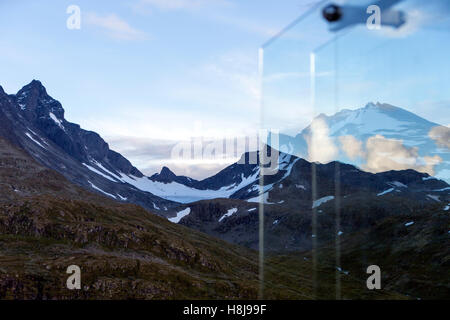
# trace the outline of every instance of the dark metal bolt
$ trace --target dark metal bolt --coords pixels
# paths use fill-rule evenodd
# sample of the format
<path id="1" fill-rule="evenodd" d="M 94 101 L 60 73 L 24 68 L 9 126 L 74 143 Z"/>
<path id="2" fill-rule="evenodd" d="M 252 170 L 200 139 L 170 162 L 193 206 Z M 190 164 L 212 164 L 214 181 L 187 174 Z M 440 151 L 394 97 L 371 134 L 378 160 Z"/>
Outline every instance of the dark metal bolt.
<path id="1" fill-rule="evenodd" d="M 342 16 L 342 13 L 340 7 L 334 4 L 331 4 L 327 6 L 322 10 L 322 14 L 325 19 L 330 22 L 334 22 L 339 20 Z"/>

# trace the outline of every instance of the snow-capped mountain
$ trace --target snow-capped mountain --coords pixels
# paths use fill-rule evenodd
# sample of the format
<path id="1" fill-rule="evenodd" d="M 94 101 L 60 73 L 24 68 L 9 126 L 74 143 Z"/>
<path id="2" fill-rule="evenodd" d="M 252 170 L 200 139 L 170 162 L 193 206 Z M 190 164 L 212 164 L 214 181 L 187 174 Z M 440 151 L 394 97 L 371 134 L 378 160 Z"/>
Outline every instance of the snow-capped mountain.
<path id="1" fill-rule="evenodd" d="M 352 165 L 335 162 L 325 164 L 313 163 L 294 156 L 284 156 L 290 157 L 286 171 L 265 184 L 263 197 L 265 205 L 264 211 L 266 246 L 267 250 L 310 250 L 314 236 L 311 224 L 314 211 L 318 216 L 319 221 L 323 221 L 320 227 L 321 231 L 320 237 L 329 241 L 334 239 L 336 230 L 334 218 L 338 207 L 342 218 L 339 232 L 349 234 L 367 226 L 372 226 L 387 217 L 403 217 L 407 222 L 415 219 L 413 215 L 422 218 L 425 211 L 442 218 L 442 223 L 447 226 L 450 197 L 450 186 L 446 182 L 413 170 L 389 171 L 376 174 L 360 170 Z M 225 240 L 257 249 L 259 242 L 259 209 L 258 184 L 253 183 L 243 188 L 228 199 L 216 199 L 199 201 L 182 205 L 168 215 L 170 221 L 188 226 Z M 339 186 L 335 183 L 338 176 Z"/>
<path id="2" fill-rule="evenodd" d="M 0 86 L 0 119 L 3 125 L 0 129 L 0 135 L 25 150 L 40 163 L 61 173 L 71 181 L 91 190 L 120 201 L 135 203 L 162 214 L 179 202 L 184 203 L 205 199 L 224 198 L 232 197 L 244 199 L 256 197 L 259 174 L 259 164 L 233 164 L 211 177 L 200 181 L 187 177 L 177 176 L 165 166 L 159 174 L 148 177 L 143 174 L 126 159 L 118 153 L 109 149 L 108 144 L 95 132 L 83 130 L 79 125 L 67 121 L 64 116 L 64 110 L 60 102 L 49 96 L 44 86 L 36 79 L 15 94 L 7 95 Z M 280 155 L 279 173 L 271 179 L 280 180 L 291 164 L 291 155 Z"/>
<path id="3" fill-rule="evenodd" d="M 109 149 L 108 145 L 97 133 L 81 129 L 79 125 L 67 121 L 64 117 L 64 110 L 61 103 L 49 96 L 41 82 L 34 80 L 29 84 L 25 86 L 15 94 L 8 95 L 0 88 L 0 135 L 26 151 L 35 159 L 42 164 L 61 173 L 71 181 L 79 185 L 119 201 L 136 203 L 150 209 L 159 208 L 169 208 L 176 203 L 156 196 L 150 193 L 138 189 L 126 181 L 135 182 L 145 176 L 125 158 L 118 153 Z"/>
<path id="4" fill-rule="evenodd" d="M 246 163 L 235 163 L 225 168 L 218 173 L 208 178 L 199 181 L 185 177 L 178 177 L 167 168 L 163 168 L 160 174 L 156 174 L 151 177 L 133 177 L 133 179 L 127 179 L 126 182 L 133 185 L 141 190 L 146 191 L 163 198 L 183 203 L 187 203 L 200 200 L 220 198 L 251 199 L 258 195 L 259 175 L 260 169 L 258 164 L 250 164 Z M 280 154 L 278 159 L 279 163 L 278 174 L 265 178 L 266 189 L 268 190 L 271 184 L 282 179 L 290 173 L 290 169 L 294 161 L 294 157 L 287 154 Z M 241 157 L 250 157 L 248 152 Z M 258 152 L 255 159 L 259 158 Z"/>
<path id="5" fill-rule="evenodd" d="M 329 160 L 321 162 L 326 163 L 336 159 L 342 162 L 355 164 L 364 171 L 381 172 L 392 170 L 400 170 L 413 169 L 425 173 L 424 178 L 428 174 L 446 180 L 449 164 L 449 150 L 444 148 L 435 140 L 430 137 L 430 131 L 434 128 L 447 128 L 431 122 L 403 109 L 385 104 L 377 104 L 369 103 L 363 108 L 355 110 L 344 110 L 332 116 L 320 115 L 314 120 L 325 125 L 326 137 L 336 148 L 336 152 Z M 209 178 L 199 181 L 193 181 L 183 182 L 187 177 L 181 177 L 177 180 L 172 172 L 170 183 L 166 183 L 159 186 L 160 190 L 148 189 L 152 193 L 185 203 L 197 200 L 219 198 L 244 199 L 248 201 L 258 201 L 259 179 L 259 170 L 258 165 L 242 164 L 235 163 Z M 268 202 L 269 193 L 274 189 L 274 185 L 278 184 L 283 185 L 283 181 L 291 175 L 292 168 L 296 162 L 303 158 L 309 159 L 309 150 L 307 145 L 311 142 L 310 138 L 317 126 L 313 123 L 295 137 L 280 135 L 280 149 L 287 152 L 280 152 L 279 160 L 279 172 L 273 176 L 266 176 L 264 180 L 264 200 Z M 349 150 L 344 150 L 341 137 L 353 137 L 345 148 L 352 149 L 352 142 L 360 146 L 360 150 L 350 150 L 355 153 L 353 157 L 349 156 Z M 388 163 L 379 154 L 395 160 L 400 163 Z M 381 160 L 386 167 L 376 168 L 377 161 Z M 179 195 L 183 193 L 188 196 L 183 200 Z M 439 157 L 438 163 L 434 165 L 434 157 Z M 315 143 L 324 144 L 324 139 L 320 139 Z M 383 188 L 388 189 L 388 185 L 384 183 Z M 426 165 L 425 161 L 430 161 L 431 165 Z M 175 187 L 177 194 L 172 194 Z M 250 157 L 247 153 L 242 157 Z M 179 186 L 183 184 L 186 188 Z"/>
<path id="6" fill-rule="evenodd" d="M 410 168 L 427 173 L 450 182 L 450 153 L 448 140 L 450 128 L 429 121 L 401 108 L 387 104 L 375 103 L 369 103 L 363 108 L 352 110 L 345 109 L 331 116 L 321 114 L 314 119 L 312 124 L 307 127 L 294 137 L 284 135 L 280 135 L 280 150 L 308 159 L 323 162 L 337 160 L 347 163 L 352 163 L 368 171 L 377 172 L 390 170 L 382 166 L 378 167 L 375 162 L 383 162 L 382 153 L 388 152 L 384 158 L 390 158 L 392 169 L 405 169 Z M 315 131 L 318 136 L 317 143 L 328 144 L 329 150 L 335 149 L 335 153 L 331 152 L 329 159 L 317 159 L 312 153 L 311 146 Z"/>
<path id="7" fill-rule="evenodd" d="M 200 200 L 223 198 L 240 199 L 250 203 L 259 201 L 259 151 L 255 154 L 245 153 L 240 161 L 229 166 L 212 176 L 200 181 L 175 174 L 164 166 L 161 172 L 150 177 L 145 176 L 126 159 L 118 153 L 110 150 L 108 145 L 97 133 L 81 129 L 79 125 L 67 121 L 64 116 L 64 109 L 59 102 L 48 95 L 46 89 L 39 81 L 33 80 L 16 94 L 8 95 L 0 88 L 0 135 L 24 149 L 40 163 L 61 173 L 72 182 L 119 201 L 135 203 L 163 215 L 170 214 L 172 208 L 182 203 L 188 203 Z M 443 160 L 436 168 L 448 166 L 448 150 L 436 147 L 435 141 L 429 137 L 429 131 L 437 125 L 399 108 L 386 105 L 369 104 L 365 108 L 353 111 L 344 110 L 331 117 L 320 115 L 317 119 L 322 120 L 327 126 L 329 134 L 337 145 L 339 136 L 351 136 L 362 141 L 370 139 L 374 135 L 380 135 L 392 139 L 401 139 L 406 146 L 420 146 L 419 156 L 425 157 L 425 153 L 439 155 Z M 300 176 L 294 168 L 304 160 L 291 154 L 308 154 L 308 139 L 314 128 L 313 124 L 294 137 L 281 136 L 281 143 L 288 142 L 290 148 L 298 151 L 288 153 L 280 152 L 278 159 L 278 173 L 265 176 L 263 192 L 265 203 L 272 203 L 271 196 L 293 176 Z M 349 159 L 345 153 L 340 151 L 335 158 L 360 165 L 361 159 Z M 256 164 L 249 164 L 250 157 L 258 159 Z M 277 202 L 284 201 L 281 197 Z"/>

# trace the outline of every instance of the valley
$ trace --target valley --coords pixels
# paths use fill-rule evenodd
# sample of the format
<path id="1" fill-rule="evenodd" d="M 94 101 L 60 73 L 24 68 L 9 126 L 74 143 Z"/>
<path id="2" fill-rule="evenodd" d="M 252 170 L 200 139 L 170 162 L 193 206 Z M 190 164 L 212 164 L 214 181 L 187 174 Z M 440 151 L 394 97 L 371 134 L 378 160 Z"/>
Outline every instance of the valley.
<path id="1" fill-rule="evenodd" d="M 322 116 L 336 132 L 366 140 L 382 132 L 365 124 L 374 114 L 400 119 L 409 126 L 395 132 L 397 124 L 390 126 L 390 138 L 407 141 L 406 136 L 417 141 L 424 138 L 425 151 L 405 145 L 422 159 L 432 154 L 442 160 L 420 170 L 417 164 L 392 170 L 377 171 L 360 161 L 353 162 L 344 151 L 334 160 L 323 163 L 309 159 L 301 150 L 279 153 L 276 174 L 264 176 L 260 187 L 259 151 L 244 153 L 240 161 L 203 180 L 177 175 L 167 167 L 148 178 L 117 152 L 110 150 L 108 144 L 95 132 L 87 131 L 65 119 L 63 106 L 49 95 L 41 82 L 34 80 L 15 94 L 6 94 L 0 86 L 0 273 L 0 297 L 8 299 L 256 299 L 260 294 L 258 251 L 262 240 L 264 249 L 264 299 L 441 299 L 450 297 L 450 215 L 450 187 L 446 179 L 429 174 L 445 172 L 448 161 L 448 151 L 428 137 L 427 132 L 436 125 L 396 107 L 372 104 L 356 111 L 345 110 L 333 117 Z M 72 291 L 65 287 L 66 269 L 71 264 L 80 265 L 82 272 L 83 289 Z M 382 271 L 382 290 L 369 291 L 365 285 L 367 265 L 379 265 Z M 300 145 L 307 145 L 308 128 L 301 134 Z M 414 126 L 424 128 L 415 138 L 409 134 Z M 249 158 L 257 159 L 257 163 L 248 163 Z M 368 150 L 362 150 L 359 155 L 368 155 Z"/>

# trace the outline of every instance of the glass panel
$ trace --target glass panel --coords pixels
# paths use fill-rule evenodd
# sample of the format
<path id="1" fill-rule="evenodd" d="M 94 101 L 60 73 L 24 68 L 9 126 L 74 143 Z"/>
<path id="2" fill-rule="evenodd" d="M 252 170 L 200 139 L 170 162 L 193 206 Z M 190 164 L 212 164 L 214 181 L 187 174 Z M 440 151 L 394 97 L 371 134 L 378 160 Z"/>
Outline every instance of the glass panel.
<path id="1" fill-rule="evenodd" d="M 376 12 L 364 7 L 354 9 L 365 1 L 347 1 L 339 7 L 343 20 L 329 23 L 321 15 L 327 3 L 323 1 L 265 45 L 262 84 L 262 128 L 279 133 L 279 144 L 274 144 L 274 134 L 268 142 L 280 149 L 279 174 L 264 178 L 264 225 L 265 249 L 273 251 L 275 241 L 282 241 L 284 248 L 293 252 L 289 259 L 296 259 L 305 281 L 299 287 L 308 286 L 312 298 L 364 298 L 433 297 L 431 290 L 439 297 L 438 274 L 446 270 L 443 256 L 432 260 L 431 256 L 449 245 L 447 232 L 449 220 L 436 214 L 432 210 L 445 210 L 449 197 L 445 182 L 450 182 L 449 134 L 450 114 L 450 61 L 447 56 L 450 25 L 448 2 L 440 0 L 425 1 L 405 0 L 390 8 L 381 5 L 395 1 L 380 2 L 381 24 L 378 29 L 369 18 Z M 367 268 L 373 265 L 379 266 L 384 284 L 382 290 L 371 290 L 366 286 Z M 333 32 L 332 30 L 349 18 L 360 22 Z M 423 250 L 428 260 L 412 256 L 410 250 Z"/>

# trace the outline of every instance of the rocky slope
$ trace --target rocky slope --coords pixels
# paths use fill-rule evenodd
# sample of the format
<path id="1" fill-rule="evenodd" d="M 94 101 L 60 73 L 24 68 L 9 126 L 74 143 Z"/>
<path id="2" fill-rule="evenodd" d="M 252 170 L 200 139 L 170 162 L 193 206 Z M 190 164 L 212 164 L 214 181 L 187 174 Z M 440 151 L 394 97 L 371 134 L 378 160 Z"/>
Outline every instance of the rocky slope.
<path id="1" fill-rule="evenodd" d="M 265 176 L 263 191 L 259 196 L 259 168 L 257 164 L 233 164 L 212 177 L 201 181 L 177 176 L 167 168 L 150 178 L 143 175 L 124 158 L 111 150 L 99 136 L 65 120 L 61 105 L 50 97 L 39 81 L 34 81 L 14 95 L 8 95 L 0 90 L 0 159 L 0 297 L 13 298 L 256 298 L 258 285 L 256 249 L 259 243 L 259 199 L 264 201 L 264 245 L 269 255 L 266 261 L 266 298 L 334 298 L 337 277 L 342 280 L 342 296 L 346 298 L 404 298 L 404 294 L 425 298 L 449 296 L 448 272 L 450 228 L 449 212 L 450 188 L 446 182 L 413 170 L 390 171 L 373 174 L 339 162 L 313 163 L 283 152 L 278 159 L 279 169 L 276 174 Z M 364 269 L 368 262 L 383 265 L 386 290 L 379 292 L 367 292 L 364 281 Z M 65 269 L 70 264 L 80 264 L 86 281 L 82 291 L 67 291 Z M 244 159 L 260 156 L 246 153 Z M 139 204 L 151 211 L 129 204 L 123 202 Z M 157 217 L 153 213 L 164 216 L 170 220 Z M 444 274 L 443 281 L 436 274 Z"/>
<path id="2" fill-rule="evenodd" d="M 67 121 L 64 117 L 64 110 L 59 102 L 48 95 L 46 89 L 39 81 L 34 80 L 29 84 L 25 86 L 14 95 L 7 95 L 0 86 L 0 119 L 2 123 L 0 130 L 0 135 L 15 145 L 23 149 L 41 164 L 62 174 L 69 180 L 91 191 L 106 195 L 118 201 L 135 203 L 151 209 L 157 206 L 161 208 L 170 207 L 174 205 L 173 201 L 166 200 L 139 189 L 123 181 L 123 177 L 132 180 L 129 176 L 140 178 L 144 176 L 139 170 L 132 166 L 130 162 L 118 153 L 110 150 L 108 145 L 97 133 L 81 129 L 79 125 Z"/>
<path id="3" fill-rule="evenodd" d="M 366 226 L 373 225 L 391 216 L 407 218 L 408 214 L 431 210 L 446 212 L 450 204 L 450 187 L 446 182 L 413 170 L 391 171 L 374 174 L 363 171 L 353 166 L 337 162 L 331 162 L 327 164 L 316 164 L 293 156 L 281 155 L 280 159 L 284 159 L 289 165 L 287 170 L 281 170 L 275 175 L 265 176 L 262 198 L 264 202 L 264 211 L 268 244 L 268 249 L 274 251 L 310 249 L 313 241 L 312 218 L 316 214 L 325 228 L 323 231 L 327 239 L 333 239 L 337 232 L 355 232 Z M 253 182 L 231 195 L 229 199 L 206 200 L 183 205 L 168 212 L 169 219 L 226 240 L 256 249 L 258 245 L 259 203 L 260 198 L 258 180 Z M 341 230 L 334 230 L 336 209 L 339 209 Z"/>
<path id="4" fill-rule="evenodd" d="M 351 276 L 364 277 L 367 266 L 375 264 L 383 269 L 383 284 L 388 288 L 416 298 L 429 299 L 433 298 L 446 299 L 450 296 L 450 275 L 449 271 L 450 251 L 450 188 L 447 183 L 414 170 L 392 171 L 375 174 L 362 171 L 353 166 L 335 162 L 327 164 L 314 164 L 299 158 L 293 164 L 289 175 L 278 181 L 266 184 L 262 198 L 264 202 L 264 249 L 277 259 L 284 255 L 287 262 L 299 256 L 304 257 L 306 263 L 315 260 L 323 266 L 336 269 L 336 274 L 314 272 L 310 275 L 319 282 L 341 279 Z M 255 249 L 259 247 L 260 208 L 257 193 L 259 188 L 255 184 L 256 197 L 248 199 L 248 194 L 242 199 L 223 199 L 205 200 L 182 205 L 172 213 L 171 221 L 188 226 L 227 241 Z M 316 288 L 322 294 L 324 289 Z"/>
<path id="5" fill-rule="evenodd" d="M 172 223 L 135 205 L 121 204 L 107 197 L 89 192 L 69 182 L 61 175 L 38 164 L 23 151 L 0 138 L 0 298 L 5 299 L 256 299 L 259 293 L 257 252 L 225 242 L 188 228 Z M 264 297 L 271 299 L 299 299 L 332 298 L 334 282 L 330 280 L 319 284 L 324 293 L 318 296 L 312 281 L 304 276 L 311 273 L 311 264 L 293 257 L 286 260 L 275 257 L 267 257 L 265 265 Z M 342 282 L 346 292 L 345 297 L 375 299 L 385 298 L 402 299 L 407 297 L 390 289 L 377 292 L 367 291 L 362 280 L 349 277 Z M 72 290 L 66 289 L 67 267 L 76 264 L 81 268 L 82 290 Z M 320 269 L 331 278 L 335 270 L 324 264 Z"/>

